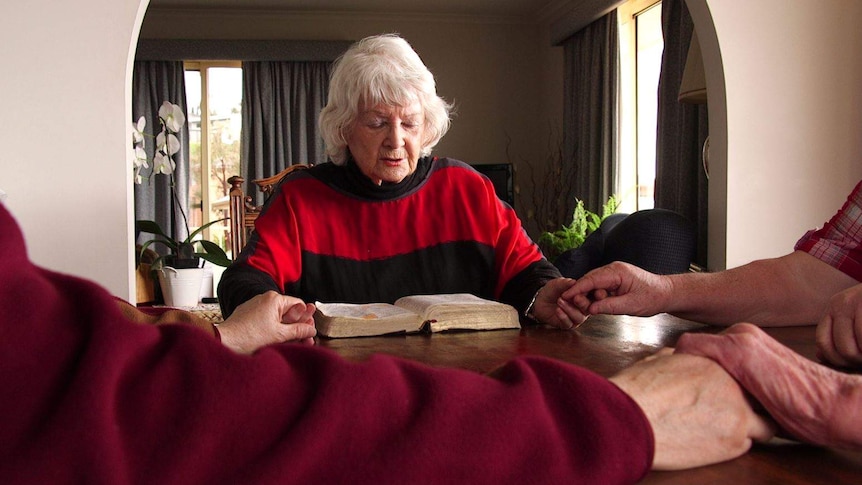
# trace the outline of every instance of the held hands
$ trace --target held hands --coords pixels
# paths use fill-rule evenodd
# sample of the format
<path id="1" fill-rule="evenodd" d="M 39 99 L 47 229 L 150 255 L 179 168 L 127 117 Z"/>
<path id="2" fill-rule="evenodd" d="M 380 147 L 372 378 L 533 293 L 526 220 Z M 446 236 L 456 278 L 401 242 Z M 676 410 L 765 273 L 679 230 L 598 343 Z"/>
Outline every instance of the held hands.
<path id="1" fill-rule="evenodd" d="M 768 441 L 774 434 L 774 424 L 753 412 L 742 390 L 729 374 L 713 361 L 691 355 L 672 354 L 671 349 L 665 349 L 626 369 L 610 379 L 637 403 L 650 421 L 655 439 L 653 470 L 671 470 L 695 467 L 733 459 L 748 451 L 753 441 Z"/>
<path id="2" fill-rule="evenodd" d="M 615 262 L 589 272 L 578 281 L 568 278 L 559 278 L 549 281 L 538 293 L 532 309 L 532 316 L 540 322 L 564 329 L 576 327 L 585 321 L 590 314 L 625 314 L 641 316 L 650 316 L 663 311 L 672 291 L 671 284 L 666 277 L 653 274 L 627 263 Z"/>
<path id="3" fill-rule="evenodd" d="M 532 308 L 532 317 L 542 323 L 565 329 L 576 327 L 586 319 L 586 315 L 578 309 L 564 301 L 560 297 L 562 293 L 576 283 L 574 279 L 566 278 L 557 278 L 546 283 L 538 292 Z"/>
<path id="4" fill-rule="evenodd" d="M 589 272 L 561 294 L 561 300 L 584 315 L 597 314 L 625 314 L 637 316 L 651 316 L 664 311 L 671 296 L 672 286 L 667 277 L 654 274 L 630 264 L 621 262 L 614 262 Z"/>
<path id="5" fill-rule="evenodd" d="M 672 286 L 667 277 L 654 274 L 630 264 L 621 262 L 614 262 L 590 272 L 577 281 L 569 278 L 559 278 L 549 281 L 539 292 L 533 305 L 532 316 L 540 322 L 564 329 L 568 329 L 579 326 L 591 314 L 624 314 L 640 316 L 650 316 L 665 311 L 672 292 Z"/>
<path id="6" fill-rule="evenodd" d="M 816 332 L 816 341 L 821 359 L 837 366 L 846 367 L 862 367 L 862 284 L 858 284 L 834 295 L 831 299 L 823 317 L 819 321 Z"/>
<path id="7" fill-rule="evenodd" d="M 313 338 L 316 334 L 313 318 L 315 308 L 313 304 L 308 304 L 299 299 L 271 291 L 257 296 L 237 307 L 233 314 L 218 327 L 223 344 L 239 353 L 251 353 L 261 347 L 269 344 L 292 341 L 313 345 Z"/>
<path id="8" fill-rule="evenodd" d="M 719 335 L 699 334 L 684 334 L 679 340 L 675 351 L 708 357 L 719 363 L 751 394 L 787 433 L 800 440 L 814 444 L 862 451 L 862 376 L 846 374 L 828 368 L 803 357 L 769 337 L 763 330 L 751 324 L 743 323 L 731 327 Z"/>

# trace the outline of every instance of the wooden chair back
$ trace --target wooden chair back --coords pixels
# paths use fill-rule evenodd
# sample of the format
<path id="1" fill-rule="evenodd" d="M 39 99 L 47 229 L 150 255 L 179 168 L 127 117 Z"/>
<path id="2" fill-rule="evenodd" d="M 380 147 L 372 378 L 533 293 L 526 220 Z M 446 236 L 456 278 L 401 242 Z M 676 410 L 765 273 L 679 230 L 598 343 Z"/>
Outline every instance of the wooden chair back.
<path id="1" fill-rule="evenodd" d="M 243 248 L 254 228 L 254 224 L 263 206 L 256 206 L 253 202 L 253 198 L 243 192 L 242 185 L 245 181 L 244 177 L 232 176 L 227 180 L 230 185 L 229 199 L 230 243 L 232 258 L 236 259 Z M 307 164 L 295 164 L 270 177 L 252 180 L 253 184 L 264 194 L 265 198 L 269 197 L 280 180 L 294 171 L 307 169 L 311 166 Z"/>

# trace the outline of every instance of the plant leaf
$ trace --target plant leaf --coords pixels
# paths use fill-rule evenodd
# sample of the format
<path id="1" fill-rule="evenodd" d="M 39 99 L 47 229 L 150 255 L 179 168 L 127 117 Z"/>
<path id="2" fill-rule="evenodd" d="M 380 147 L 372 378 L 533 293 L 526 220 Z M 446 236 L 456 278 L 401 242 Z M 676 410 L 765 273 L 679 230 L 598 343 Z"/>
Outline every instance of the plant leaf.
<path id="1" fill-rule="evenodd" d="M 163 245 L 172 251 L 176 250 L 178 246 L 175 241 L 169 240 L 164 240 L 154 239 L 145 242 L 142 246 L 141 251 L 142 256 L 144 251 L 150 246 L 154 244 L 161 244 Z"/>
<path id="2" fill-rule="evenodd" d="M 223 218 L 212 221 L 208 222 L 208 223 L 203 225 L 190 234 L 186 239 L 186 242 L 192 242 L 197 235 L 207 228 L 217 223 L 227 220 L 229 218 Z"/>
<path id="3" fill-rule="evenodd" d="M 159 225 L 159 224 L 154 221 L 150 220 L 136 220 L 135 225 L 137 231 L 146 233 L 155 234 L 169 240 L 174 240 L 166 235 Z"/>
<path id="4" fill-rule="evenodd" d="M 225 252 L 214 242 L 206 240 L 199 240 L 195 243 L 200 243 L 205 252 L 195 253 L 198 256 L 214 264 L 225 267 L 229 266 L 231 264 L 231 260 L 227 256 Z"/>
<path id="5" fill-rule="evenodd" d="M 233 262 L 225 255 L 224 257 L 217 255 L 206 253 L 194 253 L 199 257 L 216 265 L 223 267 L 229 266 Z"/>

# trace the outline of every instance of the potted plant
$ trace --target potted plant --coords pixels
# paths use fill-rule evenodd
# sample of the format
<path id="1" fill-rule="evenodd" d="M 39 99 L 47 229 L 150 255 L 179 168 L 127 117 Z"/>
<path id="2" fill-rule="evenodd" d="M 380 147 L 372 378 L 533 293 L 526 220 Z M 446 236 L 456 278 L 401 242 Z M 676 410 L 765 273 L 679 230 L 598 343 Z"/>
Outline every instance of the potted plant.
<path id="1" fill-rule="evenodd" d="M 171 306 L 192 306 L 197 303 L 203 274 L 201 263 L 202 259 L 220 266 L 228 266 L 231 262 L 224 251 L 216 244 L 208 240 L 195 239 L 203 230 L 225 219 L 209 222 L 192 232 L 188 231 L 188 220 L 177 195 L 173 177 L 175 166 L 173 157 L 181 148 L 177 134 L 185 122 L 185 116 L 179 106 L 165 100 L 158 112 L 161 130 L 155 137 L 155 153 L 152 161 L 153 165 L 152 176 L 162 174 L 169 177 L 172 201 L 172 210 L 178 210 L 186 227 L 187 238 L 180 239 L 170 235 L 160 227 L 157 222 L 150 220 L 136 220 L 136 232 L 152 234 L 158 237 L 143 244 L 139 252 L 139 261 L 152 245 L 159 244 L 167 248 L 169 253 L 154 259 L 151 264 L 151 270 L 157 272 L 159 281 L 166 303 Z M 143 115 L 133 126 L 134 170 L 134 183 L 141 184 L 143 180 L 142 169 L 149 167 L 149 159 L 144 148 L 145 137 L 154 137 L 145 133 L 146 121 Z M 171 291 L 176 286 L 186 294 L 179 298 Z"/>

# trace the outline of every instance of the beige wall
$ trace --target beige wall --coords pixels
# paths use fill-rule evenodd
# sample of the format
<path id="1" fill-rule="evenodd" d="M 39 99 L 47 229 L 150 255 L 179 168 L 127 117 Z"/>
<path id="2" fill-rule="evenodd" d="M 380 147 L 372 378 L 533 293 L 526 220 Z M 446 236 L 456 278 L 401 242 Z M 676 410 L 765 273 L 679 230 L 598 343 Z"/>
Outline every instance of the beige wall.
<path id="1" fill-rule="evenodd" d="M 854 0 L 757 0 L 686 0 L 700 37 L 706 68 L 711 131 L 710 230 L 709 264 L 712 269 L 737 266 L 755 259 L 778 256 L 790 252 L 796 240 L 808 229 L 822 224 L 839 208 L 854 185 L 862 178 L 862 57 L 857 56 L 862 40 L 858 19 L 862 17 L 862 3 Z"/>
<path id="2" fill-rule="evenodd" d="M 73 2 L 34 0 L 25 2 L 3 2 L 0 6 L 0 143 L 0 187 L 8 193 L 7 205 L 22 227 L 31 258 L 42 266 L 96 280 L 124 298 L 132 295 L 131 208 L 131 167 L 127 148 L 130 144 L 130 48 L 144 14 L 139 0 L 81 0 Z"/>
<path id="3" fill-rule="evenodd" d="M 696 23 L 716 19 L 712 36 L 702 36 L 709 85 L 725 85 L 726 94 L 710 94 L 712 126 L 715 144 L 711 217 L 727 237 L 713 230 L 710 248 L 727 248 L 719 256 L 729 267 L 757 257 L 782 254 L 805 228 L 824 222 L 862 174 L 862 118 L 858 86 L 862 86 L 862 59 L 853 58 L 862 40 L 853 19 L 860 18 L 862 3 L 849 0 L 757 0 L 688 0 Z M 78 0 L 74 2 L 4 2 L 0 9 L 0 98 L 3 108 L 0 124 L 0 187 L 10 195 L 7 204 L 22 226 L 32 259 L 42 266 L 94 279 L 119 296 L 132 298 L 130 135 L 130 54 L 147 0 Z M 324 32 L 323 26 L 297 20 L 294 29 L 308 29 L 296 35 L 353 38 L 376 32 L 397 30 L 410 39 L 438 76 L 441 93 L 462 106 L 452 132 L 439 147 L 438 153 L 476 162 L 494 162 L 504 158 L 504 132 L 510 132 L 516 157 L 544 149 L 544 119 L 559 119 L 556 90 L 559 65 L 540 28 L 534 32 L 511 25 L 458 22 L 380 20 L 374 25 L 352 17 Z M 723 78 L 710 64 L 724 65 L 727 73 Z M 273 27 L 252 23 L 257 33 Z"/>

